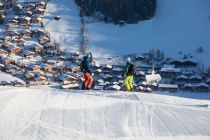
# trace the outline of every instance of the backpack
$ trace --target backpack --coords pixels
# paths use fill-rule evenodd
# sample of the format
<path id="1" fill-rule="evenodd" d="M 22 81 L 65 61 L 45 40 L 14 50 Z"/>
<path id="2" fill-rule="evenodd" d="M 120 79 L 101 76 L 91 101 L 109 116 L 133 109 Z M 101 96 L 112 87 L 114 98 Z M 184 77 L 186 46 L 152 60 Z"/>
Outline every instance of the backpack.
<path id="1" fill-rule="evenodd" d="M 135 75 L 136 73 L 136 66 L 134 64 L 130 64 L 128 71 L 128 75 Z"/>
<path id="2" fill-rule="evenodd" d="M 80 70 L 83 72 L 85 70 L 84 65 L 84 60 L 82 60 L 80 64 Z"/>

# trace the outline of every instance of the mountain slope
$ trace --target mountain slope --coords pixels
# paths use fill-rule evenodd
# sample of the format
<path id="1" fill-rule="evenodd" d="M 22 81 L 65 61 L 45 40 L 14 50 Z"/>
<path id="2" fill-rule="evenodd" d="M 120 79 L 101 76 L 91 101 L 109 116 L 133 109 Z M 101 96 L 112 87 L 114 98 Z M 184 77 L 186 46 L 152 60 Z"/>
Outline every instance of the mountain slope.
<path id="1" fill-rule="evenodd" d="M 113 55 L 123 55 L 137 53 L 143 53 L 147 52 L 152 48 L 158 48 L 165 51 L 166 56 L 177 58 L 182 58 L 183 54 L 187 54 L 191 53 L 195 58 L 198 61 L 205 64 L 206 66 L 210 66 L 207 59 L 210 52 L 209 46 L 210 42 L 209 38 L 210 34 L 210 19 L 209 21 L 210 10 L 209 6 L 210 4 L 209 0 L 169 0 L 158 0 L 157 12 L 155 16 L 152 20 L 140 22 L 137 24 L 128 25 L 121 27 L 110 24 L 100 23 L 99 22 L 86 24 L 89 34 L 89 47 L 97 58 L 98 57 Z M 67 1 L 62 0 L 58 2 L 58 0 L 49 1 L 47 14 L 50 19 L 57 14 L 62 16 L 62 20 L 49 22 L 46 18 L 46 27 L 52 35 L 53 38 L 62 44 L 66 50 L 72 51 L 73 50 L 78 49 L 80 25 L 79 13 L 79 9 L 73 1 L 65 2 Z M 201 46 L 204 48 L 204 53 L 200 54 L 196 53 L 196 49 Z M 182 51 L 182 55 L 178 54 Z"/>

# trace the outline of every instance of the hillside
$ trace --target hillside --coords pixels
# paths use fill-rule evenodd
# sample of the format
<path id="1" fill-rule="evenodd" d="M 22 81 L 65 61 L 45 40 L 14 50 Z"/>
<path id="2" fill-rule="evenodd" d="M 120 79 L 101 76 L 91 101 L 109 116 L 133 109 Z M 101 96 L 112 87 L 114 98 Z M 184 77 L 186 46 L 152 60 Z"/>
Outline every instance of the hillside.
<path id="1" fill-rule="evenodd" d="M 139 24 L 126 25 L 122 27 L 110 24 L 95 22 L 87 24 L 89 43 L 89 49 L 93 52 L 96 57 L 102 56 L 106 57 L 112 55 L 123 55 L 137 53 L 139 54 L 146 53 L 153 48 L 158 48 L 165 52 L 166 56 L 174 58 L 183 58 L 183 54 L 192 54 L 196 60 L 202 63 L 207 67 L 209 67 L 208 58 L 210 51 L 209 46 L 210 42 L 209 38 L 210 34 L 210 27 L 209 29 L 210 22 L 209 17 L 210 11 L 209 6 L 210 4 L 208 0 L 188 0 L 184 1 L 180 0 L 172 1 L 174 0 L 157 0 L 157 9 L 155 17 L 151 20 L 147 21 L 139 22 Z M 48 22 L 48 17 L 46 20 L 46 26 L 55 38 L 57 40 L 62 44 L 66 44 L 67 51 L 75 49 L 75 47 L 80 45 L 76 42 L 79 38 L 81 24 L 79 16 L 79 7 L 72 1 L 67 2 L 63 0 L 59 1 L 59 6 L 56 7 L 57 0 L 53 0 L 48 5 L 50 9 L 47 14 L 50 18 L 55 15 L 64 15 L 61 21 Z M 205 49 L 202 54 L 198 54 L 195 50 L 201 46 Z M 68 41 L 73 40 L 72 43 Z"/>

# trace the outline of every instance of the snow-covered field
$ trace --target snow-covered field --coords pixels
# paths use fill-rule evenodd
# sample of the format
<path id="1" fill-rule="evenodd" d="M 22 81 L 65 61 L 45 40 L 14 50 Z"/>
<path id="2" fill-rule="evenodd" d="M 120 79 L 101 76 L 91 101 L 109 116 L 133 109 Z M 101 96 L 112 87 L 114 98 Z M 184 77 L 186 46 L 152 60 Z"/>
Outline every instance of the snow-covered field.
<path id="1" fill-rule="evenodd" d="M 87 92 L 77 91 L 61 91 L 49 89 L 39 89 L 13 88 L 10 89 L 2 87 L 0 89 L 0 139 L 3 140 L 83 140 L 127 140 L 154 139 L 165 139 L 170 140 L 177 139 L 193 139 L 197 140 L 206 139 L 210 139 L 210 110 L 208 107 L 210 104 L 210 94 L 200 94 L 200 97 L 196 94 L 182 94 L 184 97 L 178 97 L 180 94 L 172 95 L 134 93 L 112 92 L 96 92 L 91 91 Z"/>
<path id="2" fill-rule="evenodd" d="M 158 48 L 165 51 L 166 56 L 177 58 L 182 58 L 184 54 L 191 53 L 198 61 L 203 63 L 207 66 L 210 66 L 207 59 L 210 54 L 210 7 L 209 9 L 210 1 L 208 0 L 158 0 L 158 8 L 155 16 L 156 17 L 149 21 L 139 22 L 139 24 L 128 25 L 121 27 L 110 24 L 100 23 L 92 23 L 88 24 L 89 38 L 89 47 L 96 57 L 100 57 L 110 55 L 122 55 L 148 52 L 152 48 Z M 69 50 L 73 50 L 78 47 L 79 32 L 80 28 L 79 9 L 73 1 L 57 0 L 53 0 L 49 2 L 47 16 L 52 17 L 56 15 L 61 15 L 62 19 L 59 21 L 52 21 L 48 22 L 49 17 L 46 20 L 46 27 L 52 34 L 53 37 Z M 200 54 L 196 53 L 196 49 L 201 46 L 204 48 L 204 53 Z M 180 50 L 183 54 L 179 55 Z"/>

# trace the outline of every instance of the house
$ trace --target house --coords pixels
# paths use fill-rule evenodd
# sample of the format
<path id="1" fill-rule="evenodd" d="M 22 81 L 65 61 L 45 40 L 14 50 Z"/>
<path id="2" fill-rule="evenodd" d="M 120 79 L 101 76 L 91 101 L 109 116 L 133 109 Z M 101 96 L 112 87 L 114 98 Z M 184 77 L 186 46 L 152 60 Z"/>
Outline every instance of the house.
<path id="1" fill-rule="evenodd" d="M 2 49 L 0 49 L 0 56 L 7 55 L 8 55 L 8 52 Z"/>
<path id="2" fill-rule="evenodd" d="M 4 10 L 4 4 L 2 3 L 0 3 L 0 10 Z"/>
<path id="3" fill-rule="evenodd" d="M 192 92 L 194 88 L 192 84 L 185 84 L 181 89 L 185 91 L 189 91 Z"/>
<path id="4" fill-rule="evenodd" d="M 50 39 L 46 37 L 43 37 L 39 38 L 39 43 L 42 44 L 46 43 L 50 41 Z"/>
<path id="5" fill-rule="evenodd" d="M 209 90 L 209 85 L 202 83 L 200 83 L 195 86 L 195 90 L 198 92 L 208 92 Z"/>
<path id="6" fill-rule="evenodd" d="M 210 87 L 210 78 L 208 80 L 207 78 L 207 83 Z"/>
<path id="7" fill-rule="evenodd" d="M 9 20 L 8 23 L 8 24 L 13 25 L 18 25 L 18 20 L 12 19 L 13 20 Z"/>
<path id="8" fill-rule="evenodd" d="M 103 72 L 107 72 L 112 70 L 113 68 L 113 66 L 108 64 L 104 66 L 102 66 L 102 68 Z"/>
<path id="9" fill-rule="evenodd" d="M 43 16 L 45 12 L 45 9 L 39 8 L 37 9 L 33 12 L 35 15 L 39 15 Z"/>
<path id="10" fill-rule="evenodd" d="M 27 30 L 23 30 L 22 33 L 22 35 L 25 37 L 29 37 L 33 34 L 32 33 L 31 31 L 26 29 Z"/>
<path id="11" fill-rule="evenodd" d="M 33 30 L 32 33 L 33 36 L 38 37 L 45 36 L 46 35 L 44 31 L 40 29 L 36 29 L 38 30 Z"/>
<path id="12" fill-rule="evenodd" d="M 188 81 L 189 79 L 189 77 L 184 75 L 178 75 L 180 76 L 176 77 L 176 81 L 179 82 L 183 83 L 182 82 L 184 83 Z"/>
<path id="13" fill-rule="evenodd" d="M 18 47 L 11 47 L 7 49 L 8 52 L 12 54 L 16 54 L 22 52 L 24 50 L 22 48 Z"/>
<path id="14" fill-rule="evenodd" d="M 44 77 L 42 76 L 38 76 L 34 78 L 36 86 L 37 85 L 44 85 L 48 84 L 47 81 L 48 80 Z"/>
<path id="15" fill-rule="evenodd" d="M 190 77 L 189 80 L 191 83 L 200 83 L 202 81 L 202 77 L 198 75 L 194 75 Z"/>
<path id="16" fill-rule="evenodd" d="M 121 90 L 121 86 L 117 85 L 111 85 L 107 87 L 104 88 L 107 90 L 111 90 L 120 91 Z"/>
<path id="17" fill-rule="evenodd" d="M 122 75 L 123 74 L 123 70 L 122 67 L 113 67 L 112 72 L 114 73 L 112 74 Z"/>
<path id="18" fill-rule="evenodd" d="M 4 64 L 0 64 L 0 71 L 1 71 L 5 72 L 6 70 L 6 68 Z"/>
<path id="19" fill-rule="evenodd" d="M 23 9 L 23 6 L 19 4 L 17 6 L 16 4 L 13 8 L 13 11 L 19 11 Z"/>
<path id="20" fill-rule="evenodd" d="M 2 63 L 6 65 L 9 64 L 13 63 L 14 61 L 12 58 L 8 57 L 2 57 L 1 60 Z"/>
<path id="21" fill-rule="evenodd" d="M 198 63 L 192 60 L 189 59 L 185 60 L 173 60 L 169 63 L 175 65 L 177 67 L 197 67 L 198 64 L 196 64 Z"/>
<path id="22" fill-rule="evenodd" d="M 13 46 L 14 46 L 14 44 L 10 42 L 3 42 L 2 45 L 3 48 L 7 49 Z"/>
<path id="23" fill-rule="evenodd" d="M 7 64 L 9 65 L 6 65 L 6 71 L 9 72 L 13 72 L 19 69 L 16 65 L 11 64 Z"/>
<path id="24" fill-rule="evenodd" d="M 45 43 L 41 45 L 45 46 L 43 47 L 48 50 L 48 49 L 51 50 L 56 50 L 54 48 L 56 47 L 52 44 L 54 43 L 48 42 Z"/>
<path id="25" fill-rule="evenodd" d="M 76 72 L 80 71 L 80 66 L 79 65 L 70 63 L 70 64 L 67 65 L 67 69 L 71 71 L 72 72 Z"/>
<path id="26" fill-rule="evenodd" d="M 30 5 L 26 5 L 26 9 L 30 11 L 33 11 L 35 9 L 36 5 L 32 3 Z"/>
<path id="27" fill-rule="evenodd" d="M 25 82 L 21 80 L 16 80 L 11 82 L 13 86 L 18 87 L 23 87 L 25 84 Z"/>
<path id="28" fill-rule="evenodd" d="M 164 91 L 169 91 L 174 92 L 178 90 L 178 85 L 168 84 L 159 84 L 158 89 Z"/>
<path id="29" fill-rule="evenodd" d="M 7 31 L 6 34 L 6 36 L 9 36 L 13 38 L 19 38 L 20 37 L 20 33 L 19 33 L 16 31 Z"/>
<path id="30" fill-rule="evenodd" d="M 19 60 L 14 63 L 19 67 L 22 68 L 22 69 L 26 67 L 26 63 L 22 61 Z"/>
<path id="31" fill-rule="evenodd" d="M 35 57 L 36 54 L 32 51 L 27 51 L 29 50 L 23 52 L 24 57 L 29 58 L 31 58 Z"/>
<path id="32" fill-rule="evenodd" d="M 46 9 L 46 7 L 47 3 L 43 1 L 41 1 L 37 4 L 36 5 L 37 8 Z"/>
<path id="33" fill-rule="evenodd" d="M 41 71 L 41 67 L 40 66 L 35 64 L 29 63 L 30 64 L 26 64 L 26 68 L 31 71 Z"/>
<path id="34" fill-rule="evenodd" d="M 9 81 L 1 81 L 1 85 L 4 86 L 11 86 L 11 82 Z"/>
<path id="35" fill-rule="evenodd" d="M 179 68 L 167 67 L 163 67 L 163 69 L 162 67 L 160 71 L 161 75 L 162 76 L 171 77 L 175 77 L 179 75 L 181 73 L 181 69 Z"/>
<path id="36" fill-rule="evenodd" d="M 35 44 L 31 46 L 33 52 L 34 51 L 36 53 L 42 53 L 42 52 L 44 48 L 43 46 L 38 44 Z"/>
<path id="37" fill-rule="evenodd" d="M 146 58 L 142 55 L 136 55 L 135 58 L 136 61 L 144 61 Z"/>
<path id="38" fill-rule="evenodd" d="M 30 17 L 34 14 L 30 11 L 27 11 L 25 14 L 26 17 Z"/>
<path id="39" fill-rule="evenodd" d="M 67 84 L 64 84 L 60 87 L 63 89 L 79 89 L 79 87 L 80 87 L 78 83 L 71 83 Z"/>
<path id="40" fill-rule="evenodd" d="M 26 17 L 21 20 L 21 24 L 23 24 L 30 25 L 31 23 L 31 18 L 30 17 Z"/>
<path id="41" fill-rule="evenodd" d="M 35 76 L 36 75 L 32 72 L 29 71 L 25 73 L 24 77 L 27 79 L 33 79 Z"/>
<path id="42" fill-rule="evenodd" d="M 43 22 L 43 19 L 39 17 L 35 17 L 31 19 L 31 23 L 36 24 L 40 24 L 40 26 Z"/>
<path id="43" fill-rule="evenodd" d="M 41 64 L 41 69 L 46 72 L 52 72 L 53 71 L 53 67 L 51 65 L 47 64 Z"/>
<path id="44" fill-rule="evenodd" d="M 59 78 L 59 82 L 61 82 L 63 84 L 68 84 L 74 82 L 79 80 L 75 77 L 70 75 L 64 74 L 62 74 Z"/>
<path id="45" fill-rule="evenodd" d="M 0 14 L 0 23 L 3 24 L 5 20 L 5 18 L 6 16 L 2 14 Z"/>

